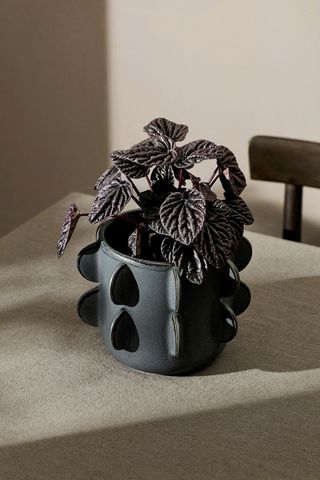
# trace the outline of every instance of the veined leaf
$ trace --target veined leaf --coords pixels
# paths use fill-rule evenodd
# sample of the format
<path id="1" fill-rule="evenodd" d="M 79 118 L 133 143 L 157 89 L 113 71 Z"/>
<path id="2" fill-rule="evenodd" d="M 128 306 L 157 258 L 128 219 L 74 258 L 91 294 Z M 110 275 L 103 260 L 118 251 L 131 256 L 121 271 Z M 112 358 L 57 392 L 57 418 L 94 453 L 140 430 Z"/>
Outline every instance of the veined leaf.
<path id="1" fill-rule="evenodd" d="M 175 240 L 170 237 L 165 237 L 162 242 L 161 247 L 161 253 L 164 259 L 169 263 L 173 264 L 172 259 L 173 257 L 173 247 L 175 243 Z M 175 266 L 179 266 L 175 264 L 174 264 Z"/>
<path id="2" fill-rule="evenodd" d="M 201 284 L 207 271 L 207 263 L 205 259 L 199 254 L 195 248 L 193 248 L 188 257 L 186 268 L 186 272 L 185 274 L 187 279 L 191 282 L 197 284 Z"/>
<path id="3" fill-rule="evenodd" d="M 164 227 L 159 216 L 151 220 L 149 220 L 148 224 L 151 229 L 152 230 L 158 234 L 161 235 L 168 235 L 168 233 Z"/>
<path id="4" fill-rule="evenodd" d="M 238 197 L 236 198 L 226 198 L 225 202 L 232 211 L 241 217 L 242 221 L 245 225 L 251 225 L 254 221 L 253 215 L 252 214 L 249 208 L 246 203 L 242 198 Z"/>
<path id="5" fill-rule="evenodd" d="M 173 191 L 174 187 L 174 175 L 173 170 L 171 165 L 165 165 L 159 166 L 154 168 L 152 172 L 150 177 L 152 185 L 153 191 L 156 193 L 160 193 L 169 191 Z"/>
<path id="6" fill-rule="evenodd" d="M 160 213 L 161 222 L 170 235 L 176 240 L 187 245 L 191 243 L 200 231 L 203 225 L 205 217 L 205 200 L 202 194 L 196 190 L 186 190 L 183 192 L 175 192 L 170 194 L 161 206 Z"/>
<path id="7" fill-rule="evenodd" d="M 125 175 L 131 178 L 136 179 L 144 177 L 148 174 L 150 169 L 146 166 L 139 164 L 132 160 L 132 156 L 129 150 L 120 150 L 112 152 L 111 157 L 114 163 L 118 169 L 122 171 Z"/>
<path id="8" fill-rule="evenodd" d="M 228 222 L 230 230 L 230 239 L 231 249 L 232 253 L 234 253 L 243 235 L 244 231 L 243 221 L 239 214 L 235 214 L 237 213 L 232 213 L 228 218 Z"/>
<path id="9" fill-rule="evenodd" d="M 137 229 L 136 229 L 129 235 L 128 240 L 128 245 L 134 256 L 137 256 L 137 246 L 136 242 L 137 238 Z"/>
<path id="10" fill-rule="evenodd" d="M 149 230 L 142 228 L 137 227 L 128 238 L 128 245 L 132 252 L 135 257 L 142 257 L 149 260 L 151 254 L 150 249 L 150 241 Z"/>
<path id="11" fill-rule="evenodd" d="M 216 220 L 216 218 L 217 214 L 222 215 L 222 214 L 226 217 L 230 214 L 230 210 L 228 206 L 226 205 L 225 201 L 224 201 L 217 198 L 212 201 L 207 201 L 206 204 L 206 219 L 212 220 L 210 219 Z"/>
<path id="12" fill-rule="evenodd" d="M 208 184 L 204 182 L 200 182 L 199 185 L 199 190 L 203 195 L 206 201 L 214 202 L 217 198 L 217 195 L 213 192 Z"/>
<path id="13" fill-rule="evenodd" d="M 162 200 L 158 201 L 157 195 L 152 191 L 150 190 L 146 190 L 141 192 L 140 193 L 139 198 L 139 202 L 142 210 L 143 212 L 143 216 L 148 219 L 153 218 L 159 214 L 160 204 L 161 206 Z"/>
<path id="14" fill-rule="evenodd" d="M 196 239 L 194 243 L 195 247 L 198 251 L 210 264 L 219 269 L 223 267 L 231 254 L 231 241 L 230 239 L 231 233 L 228 221 L 226 217 L 226 207 L 221 201 L 217 200 L 216 201 L 207 203 L 207 210 L 206 219 L 203 227 Z"/>
<path id="15" fill-rule="evenodd" d="M 165 181 L 173 185 L 174 183 L 174 175 L 173 170 L 171 165 L 165 165 L 163 166 L 159 166 L 154 168 L 151 174 L 151 182 L 153 183 L 161 181 Z"/>
<path id="16" fill-rule="evenodd" d="M 191 283 L 201 284 L 207 269 L 207 262 L 196 250 L 193 245 L 185 245 L 178 242 L 167 236 L 162 242 L 161 247 L 161 253 L 165 260 L 177 267 L 181 276 L 185 276 Z"/>
<path id="17" fill-rule="evenodd" d="M 206 201 L 215 201 L 217 198 L 216 194 L 212 191 L 208 183 L 202 182 L 201 183 L 201 178 L 195 176 L 189 172 L 189 177 L 191 181 L 194 188 L 200 191 L 203 195 Z"/>
<path id="18" fill-rule="evenodd" d="M 99 189 L 105 184 L 109 183 L 114 179 L 120 179 L 121 177 L 121 173 L 117 167 L 116 166 L 112 166 L 112 167 L 106 170 L 98 179 L 94 187 L 94 189 L 98 190 Z"/>
<path id="19" fill-rule="evenodd" d="M 149 136 L 165 136 L 171 139 L 176 142 L 177 141 L 181 141 L 185 138 L 188 131 L 188 126 L 181 124 L 177 124 L 164 118 L 156 118 L 147 124 L 144 129 Z"/>
<path id="20" fill-rule="evenodd" d="M 132 197 L 132 185 L 128 181 L 115 179 L 108 184 L 103 186 L 99 191 L 90 210 L 88 219 L 92 223 L 97 223 L 119 214 Z"/>
<path id="21" fill-rule="evenodd" d="M 139 201 L 143 212 L 143 217 L 148 220 L 157 218 L 160 214 L 160 209 L 161 205 L 170 193 L 171 192 L 157 193 L 150 190 L 147 190 L 140 193 L 139 197 Z"/>
<path id="22" fill-rule="evenodd" d="M 66 213 L 62 227 L 59 239 L 57 243 L 57 253 L 58 257 L 62 256 L 68 243 L 70 240 L 78 221 L 80 217 L 80 213 L 76 204 L 75 203 L 71 203 Z"/>
<path id="23" fill-rule="evenodd" d="M 219 177 L 223 187 L 226 193 L 233 196 L 238 197 L 246 186 L 246 179 L 237 162 L 234 154 L 228 148 L 223 146 L 219 146 L 217 153 L 217 162 L 219 169 Z"/>
<path id="24" fill-rule="evenodd" d="M 176 158 L 177 153 L 172 142 L 168 139 L 160 139 L 151 139 L 147 141 L 143 141 L 135 145 L 125 152 L 128 160 L 133 161 L 146 167 L 169 164 L 174 162 Z"/>
<path id="25" fill-rule="evenodd" d="M 217 158 L 215 154 L 217 147 L 217 145 L 210 141 L 201 139 L 189 143 L 181 147 L 178 152 L 178 157 L 175 162 L 175 166 L 179 168 L 191 168 L 195 164 L 203 161 L 208 159 L 212 159 Z"/>

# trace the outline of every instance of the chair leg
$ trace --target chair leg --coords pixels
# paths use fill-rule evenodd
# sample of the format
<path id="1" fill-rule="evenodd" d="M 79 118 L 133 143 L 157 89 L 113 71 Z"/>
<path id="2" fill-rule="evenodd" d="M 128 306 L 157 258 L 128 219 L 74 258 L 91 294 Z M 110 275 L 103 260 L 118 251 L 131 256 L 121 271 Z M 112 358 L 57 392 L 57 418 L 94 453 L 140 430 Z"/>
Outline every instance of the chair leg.
<path id="1" fill-rule="evenodd" d="M 302 186 L 296 185 L 286 184 L 285 187 L 284 213 L 283 218 L 283 238 L 289 240 L 300 242 L 301 240 L 301 228 L 302 206 Z"/>

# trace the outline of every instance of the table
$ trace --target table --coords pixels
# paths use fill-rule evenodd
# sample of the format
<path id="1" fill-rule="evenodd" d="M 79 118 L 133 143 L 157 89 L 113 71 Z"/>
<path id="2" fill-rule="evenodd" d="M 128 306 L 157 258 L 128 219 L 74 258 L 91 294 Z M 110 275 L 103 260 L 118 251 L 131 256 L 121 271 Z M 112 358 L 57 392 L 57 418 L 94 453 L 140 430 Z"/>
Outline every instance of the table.
<path id="1" fill-rule="evenodd" d="M 0 322 L 0 480 L 103 479 L 171 480 L 244 479 L 318 479 L 320 475 L 319 447 L 320 333 L 320 249 L 259 234 L 246 232 L 254 248 L 254 258 L 241 277 L 251 286 L 253 303 L 240 318 L 238 335 L 210 367 L 194 375 L 178 377 L 168 377 L 132 371 L 112 358 L 105 350 L 97 329 L 84 324 L 78 319 L 75 308 L 78 297 L 93 286 L 77 273 L 75 255 L 84 246 L 94 240 L 94 228 L 83 218 L 63 258 L 59 261 L 55 255 L 55 244 L 66 206 L 73 199 L 85 212 L 92 201 L 91 195 L 71 194 L 1 239 Z"/>

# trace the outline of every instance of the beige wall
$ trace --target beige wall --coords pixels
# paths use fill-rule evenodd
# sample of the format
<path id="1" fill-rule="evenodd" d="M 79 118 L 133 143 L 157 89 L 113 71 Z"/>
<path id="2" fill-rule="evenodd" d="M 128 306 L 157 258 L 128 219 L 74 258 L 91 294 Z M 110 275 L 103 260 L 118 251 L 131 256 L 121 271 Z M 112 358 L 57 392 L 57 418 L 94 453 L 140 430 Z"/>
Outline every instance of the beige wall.
<path id="1" fill-rule="evenodd" d="M 142 137 L 141 127 L 149 120 L 160 115 L 189 124 L 190 130 L 189 140 L 205 136 L 234 150 L 243 169 L 248 172 L 247 148 L 249 137 L 259 133 L 302 138 L 319 141 L 320 73 L 320 0 L 108 0 L 1 0 L 0 5 L 0 53 L 1 65 L 0 88 L 0 234 L 7 231 L 72 190 L 90 191 L 90 185 L 105 165 L 105 153 L 114 148 L 129 146 Z M 283 186 L 251 182 L 245 194 L 256 215 L 256 230 L 280 234 Z M 319 244 L 319 213 L 320 191 L 306 189 L 304 202 L 305 224 L 304 240 Z M 202 163 L 200 170 L 204 177 L 208 175 L 209 163 Z"/>
<path id="2" fill-rule="evenodd" d="M 0 89 L 0 234 L 4 233 L 73 190 L 88 190 L 99 172 L 104 167 L 107 147 L 106 128 L 106 87 L 105 4 L 103 0 L 2 0 L 0 4 L 0 54 L 1 64 Z"/>
<path id="3" fill-rule="evenodd" d="M 190 128 L 189 140 L 203 137 L 228 145 L 237 155 L 243 170 L 248 171 L 247 147 L 249 138 L 257 133 L 293 137 L 320 141 L 320 0 L 111 0 L 109 9 L 108 22 L 111 115 L 111 148 L 127 147 L 141 138 L 141 127 L 153 117 L 160 116 L 188 124 Z M 280 234 L 283 186 L 251 182 L 245 194 L 256 215 L 256 229 Z M 306 189 L 304 206 L 305 220 L 304 240 L 320 244 L 320 191 Z M 204 176 L 208 175 L 209 164 L 202 163 L 201 169 Z"/>

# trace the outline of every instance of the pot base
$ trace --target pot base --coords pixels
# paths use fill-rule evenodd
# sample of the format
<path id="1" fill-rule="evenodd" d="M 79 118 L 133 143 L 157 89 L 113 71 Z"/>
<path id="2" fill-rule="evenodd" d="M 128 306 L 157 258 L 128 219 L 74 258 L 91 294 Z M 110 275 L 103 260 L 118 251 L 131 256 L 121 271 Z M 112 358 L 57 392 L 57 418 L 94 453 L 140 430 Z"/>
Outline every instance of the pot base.
<path id="1" fill-rule="evenodd" d="M 114 357 L 111 352 L 107 350 L 113 357 L 117 361 L 123 365 L 124 365 L 130 369 L 141 374 L 154 375 L 176 376 L 180 376 L 182 377 L 186 376 L 190 376 L 205 369 L 211 365 L 218 356 L 222 353 L 225 348 L 226 344 L 221 343 L 210 359 L 198 365 L 188 368 L 172 372 L 158 372 L 140 369 L 136 368 L 131 365 L 124 362 Z"/>

